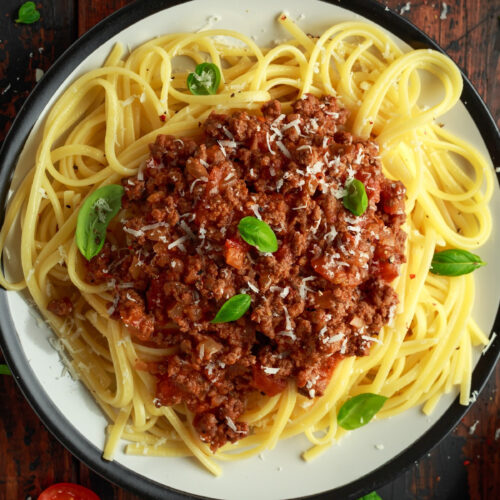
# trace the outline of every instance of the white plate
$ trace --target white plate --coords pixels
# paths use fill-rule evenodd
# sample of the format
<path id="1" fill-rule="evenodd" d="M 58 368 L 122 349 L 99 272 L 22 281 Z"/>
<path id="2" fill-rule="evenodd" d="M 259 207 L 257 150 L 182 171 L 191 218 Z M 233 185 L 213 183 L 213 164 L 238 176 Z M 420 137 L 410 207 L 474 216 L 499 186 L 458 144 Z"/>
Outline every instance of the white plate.
<path id="1" fill-rule="evenodd" d="M 376 421 L 352 433 L 308 465 L 299 456 L 310 445 L 303 436 L 280 442 L 276 449 L 246 461 L 223 464 L 225 474 L 216 480 L 193 460 L 128 456 L 118 451 L 115 462 L 123 465 L 127 470 L 106 463 L 98 457 L 104 443 L 105 418 L 83 386 L 64 374 L 58 356 L 46 340 L 52 335 L 43 324 L 39 324 L 24 300 L 16 293 L 3 293 L 2 300 L 10 311 L 15 332 L 8 316 L 2 313 L 3 347 L 27 397 L 46 424 L 74 453 L 110 479 L 144 494 L 159 495 L 161 491 L 131 472 L 179 491 L 201 496 L 247 500 L 303 497 L 350 485 L 337 491 L 343 498 L 357 490 L 370 490 L 378 482 L 388 480 L 439 441 L 461 416 L 462 411 L 454 401 L 455 393 L 444 397 L 430 418 L 424 416 L 418 408 L 388 420 Z M 277 15 L 285 9 L 307 32 L 320 34 L 331 25 L 346 20 L 370 20 L 338 6 L 318 1 L 288 0 L 254 0 L 250 2 L 215 0 L 198 0 L 169 8 L 144 18 L 118 32 L 119 27 L 126 26 L 141 16 L 141 6 L 152 13 L 160 2 L 145 2 L 130 8 L 93 30 L 48 73 L 30 100 L 33 110 L 24 109 L 7 146 L 14 150 L 29 126 L 34 125 L 18 162 L 15 179 L 19 179 L 31 166 L 48 109 L 74 79 L 89 70 L 100 66 L 116 42 L 133 47 L 161 34 L 179 31 L 195 31 L 210 24 L 215 27 L 237 30 L 255 38 L 259 45 L 288 37 L 275 21 Z M 495 218 L 492 238 L 479 252 L 489 266 L 476 274 L 477 294 L 474 316 L 483 330 L 490 333 L 494 323 L 500 295 L 500 265 L 495 248 L 499 248 L 500 218 Z M 448 129 L 471 142 L 488 158 L 488 150 L 466 107 L 461 102 L 442 120 Z M 406 31 L 413 36 L 412 28 L 382 7 L 365 2 L 369 15 L 385 23 L 394 23 L 399 33 Z M 489 355 L 481 360 L 481 374 L 475 378 L 473 390 L 483 384 L 498 352 L 496 344 Z M 500 191 L 497 184 L 490 210 L 500 214 Z M 363 1 L 350 1 L 349 8 L 359 8 Z M 6 160 L 13 151 L 4 151 L 1 160 Z M 428 99 L 432 99 L 433 87 L 426 89 Z M 485 133 L 492 136 L 492 119 Z M 473 104 L 485 114 L 478 99 Z M 408 45 L 398 38 L 400 46 L 409 50 Z M 449 410 L 437 426 L 433 425 Z M 369 474 L 385 464 L 378 473 Z M 7 178 L 3 164 L 3 179 Z M 219 18 L 215 23 L 212 16 Z"/>

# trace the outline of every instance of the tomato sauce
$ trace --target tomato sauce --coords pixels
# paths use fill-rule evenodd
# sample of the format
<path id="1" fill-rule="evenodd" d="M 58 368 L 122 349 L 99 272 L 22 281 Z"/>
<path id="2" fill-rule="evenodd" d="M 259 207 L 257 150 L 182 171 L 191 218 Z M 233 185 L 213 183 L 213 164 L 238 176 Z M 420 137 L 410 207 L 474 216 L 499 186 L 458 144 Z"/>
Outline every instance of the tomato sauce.
<path id="1" fill-rule="evenodd" d="M 87 265 L 87 280 L 91 283 L 110 283 L 116 300 L 108 306 L 111 316 L 124 322 L 136 340 L 151 346 L 174 347 L 175 352 L 150 369 L 157 378 L 157 405 L 185 404 L 193 414 L 196 429 L 213 450 L 248 434 L 248 425 L 238 420 L 245 411 L 246 396 L 255 390 L 270 396 L 280 393 L 292 381 L 301 393 L 311 398 L 323 395 L 336 362 L 346 356 L 365 356 L 381 328 L 391 320 L 398 300 L 391 284 L 404 260 L 405 188 L 400 182 L 389 180 L 382 173 L 377 142 L 356 138 L 345 129 L 348 112 L 332 97 L 318 98 L 308 95 L 294 103 L 292 113 L 283 115 L 279 101 L 265 103 L 259 116 L 237 111 L 231 115 L 211 113 L 196 138 L 177 138 L 160 134 L 151 148 L 151 156 L 136 176 L 124 180 L 123 209 L 113 230 L 115 244 L 107 242 L 101 253 Z M 267 254 L 244 242 L 238 230 L 238 222 L 249 215 L 265 221 L 277 235 L 278 251 Z M 221 307 L 232 296 L 243 293 L 251 296 L 251 307 L 240 319 L 226 323 L 210 323 Z M 355 177 L 365 185 L 369 208 L 357 217 L 342 205 L 347 183 Z"/>

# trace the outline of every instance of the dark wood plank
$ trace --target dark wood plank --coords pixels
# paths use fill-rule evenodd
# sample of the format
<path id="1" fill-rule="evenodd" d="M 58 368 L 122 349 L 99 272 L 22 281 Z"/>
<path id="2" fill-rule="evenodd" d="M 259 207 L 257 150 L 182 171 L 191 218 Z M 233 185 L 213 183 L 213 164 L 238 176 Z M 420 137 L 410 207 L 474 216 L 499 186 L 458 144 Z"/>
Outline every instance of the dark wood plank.
<path id="1" fill-rule="evenodd" d="M 106 0 L 106 2 L 97 2 L 90 0 L 78 1 L 78 30 L 79 36 L 86 32 L 93 26 L 106 17 L 120 8 L 133 2 L 133 0 Z"/>
<path id="2" fill-rule="evenodd" d="M 497 389 L 500 385 L 500 366 L 476 403 L 462 422 L 445 440 L 404 474 L 378 491 L 384 500 L 402 500 L 459 499 L 486 500 L 500 498 L 500 441 L 495 439 L 495 432 L 500 426 L 500 395 Z M 105 17 L 131 0 L 110 0 L 103 2 L 88 0 L 53 0 L 49 2 L 37 2 L 42 9 L 42 21 L 32 26 L 18 26 L 12 21 L 21 2 L 17 0 L 1 0 L 0 8 L 0 141 L 2 140 L 21 104 L 35 84 L 35 68 L 46 69 L 71 42 Z M 0 499 L 35 498 L 43 488 L 57 481 L 74 481 L 91 488 L 104 499 L 133 500 L 137 497 L 105 481 L 74 458 L 48 433 L 23 398 L 10 377 L 0 377 L 0 398 L 5 404 L 0 416 Z M 500 118 L 500 96 L 498 90 L 500 75 L 498 27 L 499 1 L 463 0 L 449 1 L 448 18 L 441 20 L 442 3 L 434 0 L 414 0 L 403 14 L 442 45 L 471 79 L 495 117 Z M 393 0 L 384 0 L 385 4 L 399 13 L 408 2 Z M 480 421 L 471 436 L 470 429 L 476 421 Z"/>
<path id="3" fill-rule="evenodd" d="M 55 60 L 75 39 L 77 35 L 75 0 L 54 0 L 45 3 L 37 2 L 41 12 L 41 20 L 31 25 L 18 24 L 13 21 L 17 18 L 17 11 L 22 2 L 18 0 L 1 0 L 0 5 L 0 24 L 2 28 L 0 32 L 0 102 L 1 106 L 0 121 L 0 137 L 2 141 L 13 119 L 24 101 L 36 83 L 36 68 L 46 71 Z"/>

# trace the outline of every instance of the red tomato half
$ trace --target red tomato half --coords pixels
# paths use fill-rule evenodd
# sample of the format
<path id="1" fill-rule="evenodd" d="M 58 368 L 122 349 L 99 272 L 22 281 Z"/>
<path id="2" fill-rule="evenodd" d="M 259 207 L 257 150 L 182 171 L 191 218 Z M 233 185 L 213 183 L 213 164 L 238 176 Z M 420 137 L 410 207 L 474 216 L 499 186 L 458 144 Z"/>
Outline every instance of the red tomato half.
<path id="1" fill-rule="evenodd" d="M 45 489 L 39 496 L 37 500 L 100 500 L 100 498 L 92 491 L 80 485 L 72 483 L 57 483 Z"/>

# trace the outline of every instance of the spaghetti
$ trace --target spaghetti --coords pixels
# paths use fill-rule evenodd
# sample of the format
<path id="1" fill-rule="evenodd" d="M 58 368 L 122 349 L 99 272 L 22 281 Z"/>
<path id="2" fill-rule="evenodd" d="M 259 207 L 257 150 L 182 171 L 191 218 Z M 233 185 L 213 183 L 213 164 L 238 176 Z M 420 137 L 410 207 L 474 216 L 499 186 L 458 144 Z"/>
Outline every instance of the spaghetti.
<path id="1" fill-rule="evenodd" d="M 481 155 L 470 145 L 439 127 L 434 120 L 458 103 L 462 87 L 460 72 L 446 56 L 432 50 L 401 51 L 388 36 L 372 25 L 352 21 L 335 25 L 316 39 L 309 37 L 285 15 L 278 20 L 293 38 L 273 48 L 260 48 L 249 38 L 233 31 L 219 30 L 161 36 L 136 48 L 125 58 L 122 46 L 115 46 L 102 68 L 90 71 L 72 83 L 49 112 L 34 168 L 12 196 L 0 236 L 0 245 L 3 249 L 9 232 L 21 219 L 21 262 L 24 279 L 14 284 L 1 275 L 0 283 L 9 290 L 27 290 L 73 360 L 70 366 L 92 393 L 110 421 L 103 457 L 111 459 L 120 439 L 128 440 L 125 453 L 165 456 L 194 456 L 215 476 L 222 472 L 216 461 L 242 459 L 274 447 L 279 439 L 305 433 L 313 445 L 302 457 L 312 459 L 346 432 L 336 424 L 339 407 L 351 396 L 369 392 L 389 397 L 377 418 L 390 417 L 418 404 L 429 415 L 442 395 L 458 385 L 462 405 L 469 402 L 473 346 L 489 343 L 470 315 L 475 295 L 472 275 L 450 278 L 427 273 L 436 247 L 476 248 L 486 241 L 492 228 L 487 204 L 493 192 L 493 175 Z M 337 96 L 351 114 L 349 129 L 362 138 L 376 137 L 386 177 L 402 181 L 407 190 L 406 259 L 394 287 L 401 301 L 392 324 L 383 328 L 368 357 L 349 357 L 338 363 L 323 397 L 310 400 L 300 394 L 291 382 L 282 393 L 274 396 L 249 395 L 243 421 L 252 427 L 253 434 L 214 453 L 200 440 L 184 406 L 158 407 L 154 404 L 155 380 L 150 373 L 134 369 L 137 360 L 154 363 L 171 351 L 154 348 L 132 339 L 124 325 L 110 318 L 108 307 L 114 296 L 106 284 L 93 285 L 86 282 L 84 268 L 74 238 L 79 205 L 95 189 L 135 175 L 148 156 L 148 146 L 160 133 L 191 138 L 212 111 L 242 109 L 255 112 L 267 101 L 278 98 L 285 113 L 291 112 L 292 101 L 305 94 Z M 178 62 L 179 56 L 186 56 L 197 64 L 209 59 L 223 70 L 221 85 L 216 95 L 192 95 L 185 90 L 187 73 Z M 441 82 L 444 93 L 438 103 L 428 109 L 419 105 L 422 69 Z M 74 306 L 70 316 L 62 319 L 47 309 L 50 300 L 71 295 Z M 470 166 L 470 172 L 459 165 L 463 160 Z M 227 36 L 236 41 L 228 46 Z"/>

